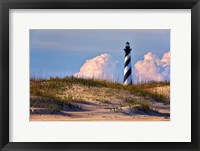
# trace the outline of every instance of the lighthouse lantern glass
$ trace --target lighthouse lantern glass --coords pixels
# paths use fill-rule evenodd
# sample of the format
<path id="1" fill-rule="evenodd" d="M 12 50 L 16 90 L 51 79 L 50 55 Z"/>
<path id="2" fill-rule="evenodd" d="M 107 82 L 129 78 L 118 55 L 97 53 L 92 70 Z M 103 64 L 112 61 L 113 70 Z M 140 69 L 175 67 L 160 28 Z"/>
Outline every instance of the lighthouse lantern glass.
<path id="1" fill-rule="evenodd" d="M 127 47 L 129 47 L 129 43 L 127 41 L 126 46 Z"/>

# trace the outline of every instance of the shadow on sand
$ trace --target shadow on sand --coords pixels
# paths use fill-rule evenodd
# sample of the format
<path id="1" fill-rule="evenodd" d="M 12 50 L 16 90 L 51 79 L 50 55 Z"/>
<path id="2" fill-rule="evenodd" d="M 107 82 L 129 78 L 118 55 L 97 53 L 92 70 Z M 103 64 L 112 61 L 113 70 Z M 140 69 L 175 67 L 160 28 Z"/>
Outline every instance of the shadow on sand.
<path id="1" fill-rule="evenodd" d="M 157 111 L 151 110 L 145 111 L 147 110 L 135 110 L 137 111 L 133 111 L 125 112 L 123 111 L 122 113 L 126 115 L 132 116 L 141 115 L 155 116 L 169 118 L 170 117 L 170 113 L 161 113 Z"/>

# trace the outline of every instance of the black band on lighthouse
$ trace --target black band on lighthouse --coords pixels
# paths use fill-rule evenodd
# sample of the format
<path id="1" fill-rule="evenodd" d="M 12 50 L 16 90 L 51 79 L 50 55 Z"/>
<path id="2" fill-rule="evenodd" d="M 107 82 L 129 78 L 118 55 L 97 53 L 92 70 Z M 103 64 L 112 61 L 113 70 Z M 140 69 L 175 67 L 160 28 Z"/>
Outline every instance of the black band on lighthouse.
<path id="1" fill-rule="evenodd" d="M 130 56 L 126 62 L 125 61 L 124 68 L 127 66 L 128 66 L 128 65 L 131 61 L 131 60 Z"/>
<path id="2" fill-rule="evenodd" d="M 129 55 L 131 53 L 129 52 L 127 53 L 125 53 L 125 57 Z"/>

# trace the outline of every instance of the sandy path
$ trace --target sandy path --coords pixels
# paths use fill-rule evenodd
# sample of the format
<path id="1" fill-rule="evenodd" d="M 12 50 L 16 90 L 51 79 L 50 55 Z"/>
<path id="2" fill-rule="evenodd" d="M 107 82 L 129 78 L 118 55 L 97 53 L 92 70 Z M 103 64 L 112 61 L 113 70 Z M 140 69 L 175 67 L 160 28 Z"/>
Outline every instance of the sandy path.
<path id="1" fill-rule="evenodd" d="M 30 121 L 169 121 L 169 116 L 162 115 L 148 115 L 142 114 L 132 115 L 128 115 L 122 112 L 114 112 L 112 108 L 112 105 L 107 103 L 100 103 L 96 101 L 89 101 L 85 102 L 76 102 L 77 105 L 81 107 L 81 109 L 70 109 L 66 107 L 61 113 L 62 114 L 31 114 L 30 117 Z M 163 107 L 163 103 L 155 103 L 154 105 L 158 108 L 160 113 L 169 113 L 169 105 Z"/>

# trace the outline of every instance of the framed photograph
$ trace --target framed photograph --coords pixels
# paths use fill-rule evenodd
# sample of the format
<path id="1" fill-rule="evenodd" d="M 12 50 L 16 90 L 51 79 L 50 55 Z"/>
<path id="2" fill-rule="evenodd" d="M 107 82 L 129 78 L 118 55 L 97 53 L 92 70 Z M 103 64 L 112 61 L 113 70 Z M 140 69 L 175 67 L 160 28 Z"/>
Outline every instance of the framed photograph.
<path id="1" fill-rule="evenodd" d="M 40 0 L 1 0 L 0 12 L 1 53 L 0 76 L 1 89 L 0 94 L 1 110 L 1 150 L 123 150 L 152 150 L 156 149 L 163 150 L 200 150 L 199 141 L 199 112 L 200 106 L 198 93 L 199 85 L 199 15 L 200 4 L 198 0 L 182 0 L 178 1 L 164 0 L 157 1 L 153 0 L 145 1 L 129 0 L 125 1 L 119 0 L 98 1 Z"/>

